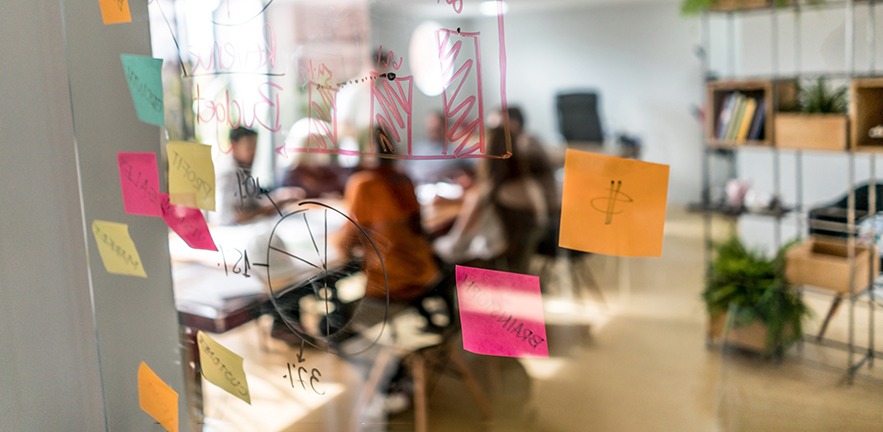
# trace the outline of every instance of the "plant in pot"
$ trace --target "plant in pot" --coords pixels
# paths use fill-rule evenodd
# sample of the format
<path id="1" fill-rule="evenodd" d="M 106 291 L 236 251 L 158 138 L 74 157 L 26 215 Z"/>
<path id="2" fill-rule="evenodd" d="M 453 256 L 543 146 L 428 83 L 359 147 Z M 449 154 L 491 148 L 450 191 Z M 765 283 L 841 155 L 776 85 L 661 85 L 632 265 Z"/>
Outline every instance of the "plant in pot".
<path id="1" fill-rule="evenodd" d="M 774 123 L 775 145 L 784 148 L 794 148 L 824 150 L 845 150 L 847 146 L 847 86 L 831 87 L 823 76 L 806 85 L 797 85 L 797 100 L 793 107 L 789 107 L 791 112 L 781 112 L 776 114 Z"/>
<path id="2" fill-rule="evenodd" d="M 802 337 L 802 319 L 809 314 L 809 310 L 795 291 L 786 281 L 784 276 L 785 252 L 793 243 L 783 246 L 772 260 L 758 252 L 750 250 L 734 235 L 724 242 L 716 246 L 714 259 L 702 294 L 710 319 L 709 335 L 713 338 L 726 337 L 725 341 L 747 348 L 760 351 L 766 355 L 781 356 L 789 346 Z M 729 332 L 724 332 L 727 321 L 731 323 Z"/>

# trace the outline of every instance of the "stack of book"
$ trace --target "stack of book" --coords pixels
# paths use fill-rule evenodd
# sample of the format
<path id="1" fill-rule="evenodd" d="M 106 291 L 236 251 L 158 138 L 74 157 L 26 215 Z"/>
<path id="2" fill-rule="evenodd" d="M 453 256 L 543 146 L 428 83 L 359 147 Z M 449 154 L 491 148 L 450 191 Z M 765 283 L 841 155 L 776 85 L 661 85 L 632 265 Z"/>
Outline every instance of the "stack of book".
<path id="1" fill-rule="evenodd" d="M 727 94 L 722 103 L 717 122 L 717 129 L 714 136 L 719 140 L 740 142 L 748 140 L 764 140 L 764 125 L 766 118 L 766 105 L 764 99 L 749 96 L 737 91 Z"/>

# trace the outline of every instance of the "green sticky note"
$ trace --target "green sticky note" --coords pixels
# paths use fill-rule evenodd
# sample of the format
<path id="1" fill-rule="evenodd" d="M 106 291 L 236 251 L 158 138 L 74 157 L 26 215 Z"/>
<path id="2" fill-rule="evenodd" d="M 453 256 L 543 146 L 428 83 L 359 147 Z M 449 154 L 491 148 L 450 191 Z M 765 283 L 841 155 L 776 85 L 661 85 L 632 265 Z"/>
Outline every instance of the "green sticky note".
<path id="1" fill-rule="evenodd" d="M 159 126 L 164 126 L 164 114 L 163 93 L 161 72 L 163 60 L 144 56 L 121 54 L 121 61 L 125 75 L 138 118 L 143 122 Z"/>

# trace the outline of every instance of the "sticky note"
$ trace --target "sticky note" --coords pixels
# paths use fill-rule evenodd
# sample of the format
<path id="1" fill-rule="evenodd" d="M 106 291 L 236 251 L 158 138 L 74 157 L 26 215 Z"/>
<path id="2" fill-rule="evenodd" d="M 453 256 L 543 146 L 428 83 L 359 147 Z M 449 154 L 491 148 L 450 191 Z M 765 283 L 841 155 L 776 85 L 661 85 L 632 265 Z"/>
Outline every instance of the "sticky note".
<path id="1" fill-rule="evenodd" d="M 178 396 L 177 392 L 165 383 L 145 362 L 141 362 L 138 371 L 138 385 L 139 403 L 142 410 L 148 414 L 168 431 L 173 432 L 178 431 Z"/>
<path id="2" fill-rule="evenodd" d="M 127 23 L 132 21 L 128 0 L 98 0 L 101 11 L 103 23 L 106 25 L 112 24 Z"/>
<path id="3" fill-rule="evenodd" d="M 159 180 L 156 153 L 152 152 L 119 152 L 117 158 L 123 202 L 126 213 L 136 215 L 161 217 L 162 215 L 159 187 Z"/>
<path id="4" fill-rule="evenodd" d="M 167 144 L 169 163 L 169 194 L 171 203 L 179 205 L 207 210 L 215 210 L 215 175 L 210 146 L 196 143 L 177 141 L 172 141 Z"/>
<path id="5" fill-rule="evenodd" d="M 143 122 L 159 126 L 164 126 L 164 109 L 162 79 L 161 75 L 162 59 L 126 54 L 121 54 L 121 61 L 138 119 Z"/>
<path id="6" fill-rule="evenodd" d="M 199 330 L 197 337 L 202 374 L 207 380 L 251 405 L 250 395 L 241 357 L 215 341 L 209 336 Z"/>
<path id="7" fill-rule="evenodd" d="M 200 210 L 188 207 L 171 204 L 169 200 L 169 196 L 165 194 L 161 194 L 161 201 L 162 215 L 163 219 L 168 226 L 185 241 L 187 245 L 194 249 L 202 249 L 206 250 L 217 251 L 217 247 L 212 237 L 203 214 Z"/>
<path id="8" fill-rule="evenodd" d="M 567 150 L 565 160 L 565 170 L 559 243 L 561 247 L 595 253 L 620 256 L 660 256 L 662 251 L 669 173 L 669 166 L 573 150 Z"/>
<path id="9" fill-rule="evenodd" d="M 464 349 L 473 353 L 509 357 L 548 357 L 548 350 L 542 300 L 540 290 L 539 278 L 535 276 L 461 266 L 456 266 L 457 289 Z"/>
<path id="10" fill-rule="evenodd" d="M 92 223 L 92 231 L 98 247 L 99 252 L 105 268 L 109 273 L 136 276 L 147 278 L 135 245 L 128 232 L 128 225 L 119 223 L 95 219 Z"/>

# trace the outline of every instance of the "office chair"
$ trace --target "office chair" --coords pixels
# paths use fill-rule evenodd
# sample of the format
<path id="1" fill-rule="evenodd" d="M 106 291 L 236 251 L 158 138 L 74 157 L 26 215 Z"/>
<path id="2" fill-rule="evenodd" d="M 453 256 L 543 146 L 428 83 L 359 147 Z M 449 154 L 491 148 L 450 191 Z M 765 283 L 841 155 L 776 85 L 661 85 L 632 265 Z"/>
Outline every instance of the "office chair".
<path id="1" fill-rule="evenodd" d="M 573 92 L 571 93 L 560 93 L 556 95 L 556 107 L 559 127 L 559 131 L 566 141 L 577 141 L 602 143 L 604 139 L 598 108 L 598 95 L 594 92 Z"/>

